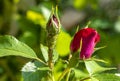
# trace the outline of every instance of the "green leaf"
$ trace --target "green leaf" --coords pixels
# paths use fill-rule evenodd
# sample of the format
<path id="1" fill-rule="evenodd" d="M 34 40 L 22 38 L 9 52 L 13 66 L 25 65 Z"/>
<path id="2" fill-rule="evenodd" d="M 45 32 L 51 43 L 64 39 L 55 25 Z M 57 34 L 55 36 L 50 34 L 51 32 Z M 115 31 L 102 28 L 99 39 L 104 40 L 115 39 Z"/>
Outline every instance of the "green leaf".
<path id="1" fill-rule="evenodd" d="M 48 62 L 48 47 L 47 46 L 43 46 L 42 43 L 40 48 L 45 61 Z M 58 58 L 58 54 L 56 50 L 54 48 L 53 53 L 53 60 L 54 62 L 57 61 Z"/>
<path id="2" fill-rule="evenodd" d="M 101 46 L 103 47 L 94 48 L 94 52 L 104 48 L 107 46 Z"/>
<path id="3" fill-rule="evenodd" d="M 85 63 L 86 68 L 90 75 L 102 72 L 107 70 L 111 70 L 116 68 L 109 68 L 100 66 L 96 61 L 90 60 L 86 60 L 84 61 Z"/>
<path id="4" fill-rule="evenodd" d="M 56 62 L 57 61 L 59 57 L 58 53 L 54 48 L 53 53 L 53 61 Z"/>
<path id="5" fill-rule="evenodd" d="M 90 76 L 87 74 L 89 73 L 87 73 L 75 68 L 73 68 L 73 69 L 75 73 L 75 77 L 80 79 L 83 78 Z"/>
<path id="6" fill-rule="evenodd" d="M 33 62 L 30 62 L 26 63 L 26 65 L 22 68 L 22 72 L 23 80 L 26 81 L 42 81 L 42 80 L 47 74 L 48 69 L 49 71 L 48 67 L 45 66 L 41 63 L 37 61 Z"/>
<path id="7" fill-rule="evenodd" d="M 109 74 L 105 73 L 107 74 L 101 74 L 94 76 L 94 77 L 100 81 L 120 81 L 120 76 L 116 76 L 115 74 Z"/>
<path id="8" fill-rule="evenodd" d="M 45 61 L 47 62 L 48 60 L 48 47 L 44 46 L 41 44 L 40 47 L 41 51 Z"/>
<path id="9" fill-rule="evenodd" d="M 12 36 L 7 35 L 3 36 L 0 36 L 0 57 L 12 55 L 26 57 L 27 58 L 36 59 L 37 57 L 35 53 L 30 47 L 23 43 L 19 41 L 15 38 Z"/>

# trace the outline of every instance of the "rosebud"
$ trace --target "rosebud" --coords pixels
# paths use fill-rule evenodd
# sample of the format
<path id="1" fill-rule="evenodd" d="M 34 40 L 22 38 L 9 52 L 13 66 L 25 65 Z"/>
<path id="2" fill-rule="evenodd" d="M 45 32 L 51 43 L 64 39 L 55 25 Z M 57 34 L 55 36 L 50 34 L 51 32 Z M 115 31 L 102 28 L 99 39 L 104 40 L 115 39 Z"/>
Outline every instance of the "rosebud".
<path id="1" fill-rule="evenodd" d="M 76 33 L 72 41 L 70 46 L 71 52 L 75 52 L 79 50 L 77 49 L 80 49 L 80 59 L 86 59 L 90 58 L 93 52 L 94 52 L 94 48 L 97 42 L 99 42 L 100 38 L 100 36 L 97 32 L 97 31 L 91 28 L 85 28 L 83 29 L 82 29 Z"/>
<path id="2" fill-rule="evenodd" d="M 47 34 L 47 38 L 48 42 L 47 40 L 48 44 L 48 48 L 49 46 L 52 50 L 54 47 L 56 42 L 57 36 L 60 31 L 60 25 L 61 27 L 60 22 L 58 16 L 57 11 L 57 7 L 54 11 L 54 9 L 53 7 L 50 17 L 46 26 Z M 54 14 L 55 10 L 56 11 L 56 13 Z"/>
<path id="3" fill-rule="evenodd" d="M 49 56 L 48 64 L 51 69 L 53 69 L 54 66 L 53 61 L 53 51 L 55 47 L 56 43 L 57 36 L 60 30 L 60 23 L 57 12 L 57 6 L 55 12 L 56 10 L 56 14 L 54 14 L 54 9 L 53 7 L 52 12 L 50 16 L 50 17 L 46 26 L 47 34 L 47 38 L 48 52 L 48 58 Z"/>
<path id="4" fill-rule="evenodd" d="M 58 18 L 53 14 L 52 13 L 46 27 L 48 34 L 55 35 L 59 33 L 60 28 L 60 24 Z"/>

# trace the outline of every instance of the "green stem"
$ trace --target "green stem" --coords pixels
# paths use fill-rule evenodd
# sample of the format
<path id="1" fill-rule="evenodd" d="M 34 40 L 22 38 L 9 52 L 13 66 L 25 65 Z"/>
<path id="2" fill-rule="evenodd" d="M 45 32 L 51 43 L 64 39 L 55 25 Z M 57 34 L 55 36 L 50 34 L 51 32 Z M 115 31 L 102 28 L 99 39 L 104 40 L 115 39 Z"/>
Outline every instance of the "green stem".
<path id="1" fill-rule="evenodd" d="M 52 81 L 55 81 L 53 74 L 52 75 Z"/>
<path id="2" fill-rule="evenodd" d="M 63 72 L 58 79 L 58 81 L 61 81 L 66 74 L 67 73 L 70 71 L 70 68 L 66 68 Z"/>
<path id="3" fill-rule="evenodd" d="M 50 70 L 49 73 L 49 81 L 55 81 L 53 73 L 54 72 Z"/>
<path id="4" fill-rule="evenodd" d="M 52 71 L 54 66 L 53 61 L 53 50 L 55 46 L 56 40 L 56 35 L 52 35 L 48 33 L 47 39 L 48 41 L 47 40 L 48 46 L 48 55 L 49 59 L 48 61 L 48 65 Z"/>
<path id="5" fill-rule="evenodd" d="M 90 79 L 90 77 L 87 77 L 82 79 L 79 81 L 84 81 L 88 79 Z"/>
<path id="6" fill-rule="evenodd" d="M 69 81 L 69 77 L 70 75 L 71 69 L 70 69 L 67 75 L 66 80 L 67 81 Z"/>
<path id="7" fill-rule="evenodd" d="M 53 70 L 54 66 L 53 61 L 53 48 L 50 48 L 49 46 L 48 50 L 48 54 L 49 60 L 48 61 L 48 65 L 50 69 L 50 72 L 52 81 L 56 81 L 54 79 Z"/>
<path id="8" fill-rule="evenodd" d="M 52 71 L 53 69 L 53 64 L 52 60 L 53 56 L 53 49 L 49 48 L 48 53 L 49 54 L 48 57 L 49 55 L 48 65 Z"/>

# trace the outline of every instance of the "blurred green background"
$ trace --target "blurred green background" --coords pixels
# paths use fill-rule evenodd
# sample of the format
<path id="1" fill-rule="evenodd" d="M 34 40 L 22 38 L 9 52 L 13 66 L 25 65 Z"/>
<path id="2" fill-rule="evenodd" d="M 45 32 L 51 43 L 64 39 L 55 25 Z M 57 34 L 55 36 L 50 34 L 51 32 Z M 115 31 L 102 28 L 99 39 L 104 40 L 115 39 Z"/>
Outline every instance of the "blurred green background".
<path id="1" fill-rule="evenodd" d="M 45 31 L 46 24 L 48 20 L 52 6 L 58 6 L 60 19 L 62 25 L 61 32 L 58 37 L 56 48 L 56 49 L 62 59 L 67 58 L 70 52 L 69 48 L 70 42 L 75 32 L 78 25 L 81 28 L 85 27 L 88 22 L 91 21 L 91 24 L 88 26 L 97 29 L 100 34 L 101 38 L 101 40 L 97 45 L 96 47 L 102 46 L 106 46 L 105 48 L 98 51 L 94 53 L 94 55 L 109 62 L 109 66 L 114 66 L 118 68 L 118 73 L 120 70 L 120 0 L 0 0 L 0 35 L 10 35 L 14 36 L 19 40 L 25 43 L 31 47 L 38 55 L 42 60 L 42 58 L 40 50 L 40 44 L 46 45 L 46 29 Z M 26 62 L 30 61 L 30 59 L 19 57 L 9 56 L 11 57 L 4 57 L 0 58 L 0 81 L 22 81 L 21 74 L 21 69 Z"/>

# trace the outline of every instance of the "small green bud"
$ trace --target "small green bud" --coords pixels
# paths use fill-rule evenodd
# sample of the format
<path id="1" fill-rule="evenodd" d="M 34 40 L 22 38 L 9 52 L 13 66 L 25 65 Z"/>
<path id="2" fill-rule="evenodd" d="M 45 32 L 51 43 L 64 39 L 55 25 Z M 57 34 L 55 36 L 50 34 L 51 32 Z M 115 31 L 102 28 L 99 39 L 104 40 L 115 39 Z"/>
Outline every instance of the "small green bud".
<path id="1" fill-rule="evenodd" d="M 57 7 L 56 10 L 52 9 L 52 11 L 50 17 L 46 26 L 47 33 L 47 37 L 48 47 L 52 49 L 54 48 L 56 42 L 57 36 L 60 31 L 60 25 L 61 27 L 60 23 L 57 12 Z M 55 11 L 56 11 L 55 15 L 54 12 Z"/>
<path id="2" fill-rule="evenodd" d="M 48 34 L 53 35 L 54 35 L 58 34 L 60 29 L 60 25 L 58 24 L 60 24 L 58 18 L 53 14 L 51 15 L 46 27 Z"/>

